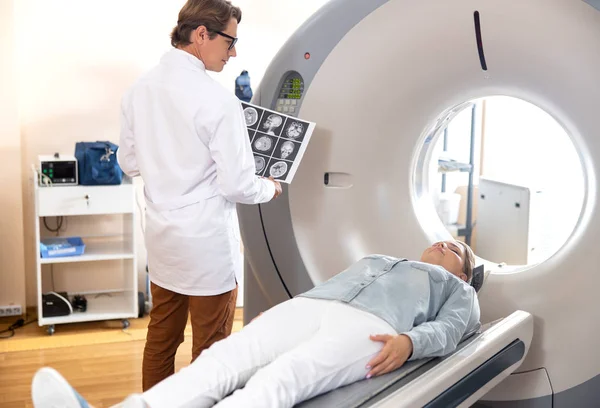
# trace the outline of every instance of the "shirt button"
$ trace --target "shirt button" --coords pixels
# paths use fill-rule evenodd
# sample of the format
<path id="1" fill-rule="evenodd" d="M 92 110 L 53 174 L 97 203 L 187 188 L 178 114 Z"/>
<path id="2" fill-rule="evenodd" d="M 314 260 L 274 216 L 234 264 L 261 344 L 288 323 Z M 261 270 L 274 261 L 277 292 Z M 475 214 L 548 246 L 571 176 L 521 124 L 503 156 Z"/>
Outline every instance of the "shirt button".
<path id="1" fill-rule="evenodd" d="M 372 277 L 376 277 L 378 275 L 374 274 L 369 275 Z"/>
<path id="2" fill-rule="evenodd" d="M 365 283 L 361 283 L 360 286 L 365 286 Z"/>

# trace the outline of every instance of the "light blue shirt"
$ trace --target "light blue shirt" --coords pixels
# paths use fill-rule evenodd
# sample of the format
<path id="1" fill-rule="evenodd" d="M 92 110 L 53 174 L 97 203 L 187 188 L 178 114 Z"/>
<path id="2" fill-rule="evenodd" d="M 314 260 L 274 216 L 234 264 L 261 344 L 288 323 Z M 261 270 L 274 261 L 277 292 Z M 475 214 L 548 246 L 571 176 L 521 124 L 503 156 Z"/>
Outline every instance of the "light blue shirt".
<path id="1" fill-rule="evenodd" d="M 412 341 L 414 350 L 409 360 L 448 355 L 453 351 L 464 336 L 479 328 L 480 311 L 476 293 L 473 287 L 440 266 L 381 255 L 369 255 L 322 284 L 300 295 L 305 297 L 340 301 L 379 317 L 391 325 L 398 334 L 406 334 Z"/>

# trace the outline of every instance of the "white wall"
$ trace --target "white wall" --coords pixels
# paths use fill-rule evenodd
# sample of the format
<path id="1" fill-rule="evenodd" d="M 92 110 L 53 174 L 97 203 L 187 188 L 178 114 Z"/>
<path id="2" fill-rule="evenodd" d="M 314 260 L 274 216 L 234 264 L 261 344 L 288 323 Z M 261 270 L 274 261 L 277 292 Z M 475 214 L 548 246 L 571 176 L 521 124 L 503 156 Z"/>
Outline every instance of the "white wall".
<path id="1" fill-rule="evenodd" d="M 21 261 L 21 266 L 13 267 L 9 261 L 1 260 L 0 266 L 10 266 L 2 274 L 0 305 L 10 300 L 4 293 L 14 293 L 26 273 L 27 304 L 35 305 L 35 256 L 33 244 L 32 204 L 30 199 L 29 170 L 37 155 L 57 152 L 72 153 L 76 141 L 107 140 L 118 142 L 119 134 L 118 111 L 121 94 L 143 72 L 153 66 L 170 46 L 169 34 L 177 19 L 178 12 L 185 1 L 143 0 L 107 0 L 103 1 L 81 0 L 20 0 L 16 5 L 16 17 L 10 12 L 13 2 L 0 1 L 0 22 L 4 31 L 16 29 L 18 81 L 14 80 L 6 66 L 11 60 L 10 53 L 3 52 L 1 70 L 3 85 L 0 106 L 9 105 L 2 113 L 22 111 L 19 122 L 15 113 L 0 128 L 3 132 L 0 148 L 9 140 L 12 151 L 8 156 L 22 158 L 20 169 L 12 198 L 5 206 L 14 213 L 2 236 L 4 249 L 8 243 L 16 247 L 9 253 Z M 235 78 L 244 68 L 250 72 L 253 88 L 257 87 L 270 61 L 284 42 L 305 19 L 324 4 L 326 0 L 240 0 L 234 3 L 242 8 L 243 16 L 239 29 L 238 57 L 230 61 L 224 72 L 213 76 L 232 92 Z M 140 284 L 144 284 L 145 251 L 142 245 L 139 258 Z M 24 223 L 25 231 L 25 267 L 21 252 Z M 21 184 L 23 189 L 24 219 L 20 210 Z M 2 41 L 10 41 L 12 36 L 2 35 Z M 19 105 L 14 84 L 18 83 Z M 8 125 L 11 138 L 4 136 Z"/>
<path id="2" fill-rule="evenodd" d="M 19 304 L 25 306 L 25 290 L 23 242 L 23 200 L 21 186 L 21 141 L 19 131 L 18 93 L 17 80 L 14 14 L 14 2 L 10 0 L 1 0 L 0 5 L 0 160 L 0 184 L 2 188 L 0 199 L 0 305 Z"/>

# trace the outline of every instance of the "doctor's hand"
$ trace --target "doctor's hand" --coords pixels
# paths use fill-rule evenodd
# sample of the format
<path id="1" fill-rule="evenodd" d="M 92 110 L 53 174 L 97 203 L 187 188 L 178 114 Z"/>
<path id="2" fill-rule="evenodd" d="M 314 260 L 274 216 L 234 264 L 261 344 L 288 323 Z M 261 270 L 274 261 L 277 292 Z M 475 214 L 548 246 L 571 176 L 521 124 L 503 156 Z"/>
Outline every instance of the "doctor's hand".
<path id="1" fill-rule="evenodd" d="M 366 367 L 369 371 L 366 378 L 388 373 L 402 366 L 412 354 L 413 348 L 411 339 L 405 335 L 370 335 L 371 340 L 386 343 L 377 356 L 370 360 Z"/>
<path id="2" fill-rule="evenodd" d="M 280 182 L 275 180 L 274 179 L 272 176 L 267 179 L 271 180 L 275 185 L 275 192 L 273 198 L 274 199 L 278 197 L 282 192 L 282 188 Z"/>

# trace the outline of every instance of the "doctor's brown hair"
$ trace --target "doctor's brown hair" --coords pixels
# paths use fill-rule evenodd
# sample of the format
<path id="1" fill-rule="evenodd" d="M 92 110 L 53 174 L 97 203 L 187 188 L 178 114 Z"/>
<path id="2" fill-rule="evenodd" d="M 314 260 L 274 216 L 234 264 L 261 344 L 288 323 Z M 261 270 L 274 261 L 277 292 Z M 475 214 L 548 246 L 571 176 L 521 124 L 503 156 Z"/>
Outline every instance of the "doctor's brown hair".
<path id="1" fill-rule="evenodd" d="M 212 39 L 217 35 L 215 31 L 224 31 L 231 19 L 235 18 L 238 23 L 241 21 L 242 13 L 240 8 L 232 5 L 230 1 L 226 0 L 188 0 L 182 8 L 179 13 L 177 24 L 172 31 L 171 36 L 171 43 L 173 47 L 185 46 L 190 44 L 190 36 L 193 31 L 200 26 L 205 26 L 209 34 L 209 38 Z"/>
<path id="2" fill-rule="evenodd" d="M 472 279 L 473 271 L 475 264 L 475 257 L 473 252 L 471 248 L 466 243 L 457 240 L 456 243 L 462 246 L 464 250 L 465 255 L 464 259 L 464 263 L 462 272 L 467 276 L 467 283 L 471 283 Z"/>

